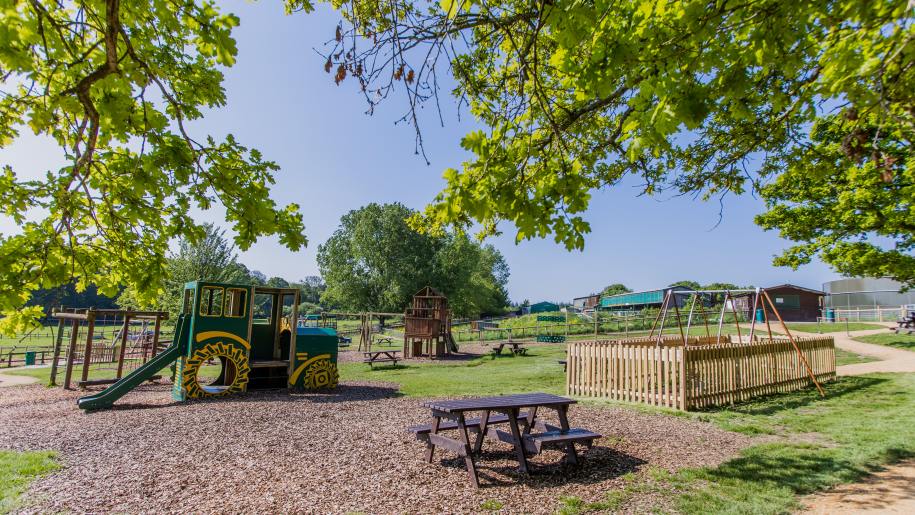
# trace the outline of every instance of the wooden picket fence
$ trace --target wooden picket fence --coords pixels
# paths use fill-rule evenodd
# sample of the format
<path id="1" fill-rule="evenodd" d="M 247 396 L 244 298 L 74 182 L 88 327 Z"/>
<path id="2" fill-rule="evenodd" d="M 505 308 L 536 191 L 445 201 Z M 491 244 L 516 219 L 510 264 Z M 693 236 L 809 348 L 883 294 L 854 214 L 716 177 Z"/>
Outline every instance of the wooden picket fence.
<path id="1" fill-rule="evenodd" d="M 685 348 L 680 337 L 667 336 L 659 342 L 654 338 L 570 342 L 568 346 L 567 367 L 567 394 L 605 398 L 689 410 L 733 403 L 764 395 L 800 390 L 813 384 L 807 371 L 788 338 L 760 339 L 752 343 L 733 341 L 725 335 L 719 343 L 715 337 L 689 338 Z M 795 341 L 821 383 L 835 379 L 835 349 L 832 337 L 796 337 Z"/>

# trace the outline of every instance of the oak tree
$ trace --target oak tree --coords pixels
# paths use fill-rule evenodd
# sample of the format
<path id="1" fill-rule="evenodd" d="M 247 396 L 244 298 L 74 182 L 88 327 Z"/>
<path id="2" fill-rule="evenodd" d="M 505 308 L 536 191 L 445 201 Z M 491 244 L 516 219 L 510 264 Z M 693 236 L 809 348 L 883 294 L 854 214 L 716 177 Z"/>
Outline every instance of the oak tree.
<path id="1" fill-rule="evenodd" d="M 51 140 L 59 147 L 65 164 L 57 169 L 12 169 L 8 164 L 0 170 L 0 212 L 21 229 L 0 236 L 0 310 L 5 316 L 0 329 L 12 331 L 30 322 L 38 309 L 21 310 L 32 291 L 77 281 L 78 290 L 95 283 L 102 294 L 115 295 L 123 285 L 132 288 L 143 302 L 151 302 L 164 289 L 168 243 L 177 238 L 199 241 L 206 235 L 194 212 L 222 206 L 238 247 L 245 250 L 260 236 L 277 235 L 281 243 L 294 251 L 306 244 L 302 219 L 295 205 L 279 206 L 268 197 L 277 165 L 229 135 L 220 138 L 195 133 L 190 124 L 208 109 L 226 105 L 222 71 L 235 62 L 236 44 L 231 32 L 240 19 L 220 12 L 211 1 L 177 0 L 80 0 L 13 0 L 0 3 L 0 148 L 14 145 L 27 131 Z"/>
<path id="2" fill-rule="evenodd" d="M 851 159 L 839 164 L 847 174 L 872 173 L 854 185 L 873 189 L 854 197 L 865 204 L 841 207 L 866 211 L 859 227 L 842 222 L 835 228 L 798 229 L 798 216 L 787 216 L 778 206 L 820 201 L 812 183 L 803 194 L 787 184 L 802 168 L 782 158 L 785 152 L 800 152 L 819 137 L 808 128 L 845 109 L 859 114 L 842 122 L 844 134 L 867 134 L 874 150 L 895 145 L 909 157 L 915 126 L 915 4 L 907 0 L 866 1 L 854 0 L 620 0 L 391 0 L 339 0 L 334 3 L 343 18 L 327 51 L 325 68 L 337 82 L 355 80 L 372 110 L 400 86 L 409 98 L 403 119 L 415 125 L 418 148 L 423 149 L 417 113 L 424 105 L 439 106 L 446 88 L 484 127 L 467 134 L 460 143 L 473 156 L 460 167 L 445 170 L 446 186 L 415 224 L 433 229 L 443 225 L 478 226 L 482 236 L 499 233 L 503 222 L 513 225 L 517 240 L 550 235 L 570 249 L 582 247 L 590 226 L 583 216 L 594 190 L 617 184 L 625 175 L 639 177 L 645 194 L 666 190 L 707 199 L 742 193 L 775 181 L 766 196 L 776 213 L 760 221 L 803 243 L 777 262 L 796 265 L 818 254 L 843 272 L 872 275 L 889 274 L 908 281 L 911 274 L 907 225 L 875 219 L 896 217 L 865 197 L 900 187 L 903 212 L 914 200 L 906 185 L 905 158 L 899 157 L 890 167 L 878 153 L 869 168 Z M 857 229 L 867 232 L 878 224 L 887 229 L 873 232 L 893 239 L 904 231 L 897 253 L 873 254 L 874 247 L 851 242 L 833 249 L 829 245 Z M 290 8 L 307 7 L 302 1 L 288 0 Z"/>

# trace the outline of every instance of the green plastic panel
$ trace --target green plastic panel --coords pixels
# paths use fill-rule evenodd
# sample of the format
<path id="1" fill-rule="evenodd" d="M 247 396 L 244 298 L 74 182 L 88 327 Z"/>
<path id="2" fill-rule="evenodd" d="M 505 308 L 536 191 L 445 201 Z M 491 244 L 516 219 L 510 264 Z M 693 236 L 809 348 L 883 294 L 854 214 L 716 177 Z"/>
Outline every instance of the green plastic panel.
<path id="1" fill-rule="evenodd" d="M 664 293 L 663 289 L 662 290 L 650 291 L 604 297 L 601 300 L 601 307 L 608 308 L 617 307 L 621 307 L 629 305 L 658 304 L 663 303 Z"/>
<path id="2" fill-rule="evenodd" d="M 335 387 L 338 381 L 337 360 L 338 345 L 339 341 L 336 331 L 330 328 L 306 327 L 298 327 L 296 334 L 296 352 L 294 357 L 293 372 L 289 379 L 289 387 L 296 390 L 309 390 Z"/>

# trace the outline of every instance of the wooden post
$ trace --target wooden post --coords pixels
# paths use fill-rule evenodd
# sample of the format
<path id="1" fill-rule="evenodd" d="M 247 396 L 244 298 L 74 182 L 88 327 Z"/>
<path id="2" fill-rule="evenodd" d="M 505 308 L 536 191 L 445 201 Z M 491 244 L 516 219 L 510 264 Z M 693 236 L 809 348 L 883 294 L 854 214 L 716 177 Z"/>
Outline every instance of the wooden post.
<path id="1" fill-rule="evenodd" d="M 158 350 L 158 342 L 160 333 L 161 325 L 161 317 L 158 315 L 156 315 L 154 326 L 153 342 L 152 343 L 151 357 L 156 357 Z"/>
<path id="2" fill-rule="evenodd" d="M 651 330 L 647 338 L 652 338 L 659 319 L 661 318 L 661 314 L 664 312 L 667 305 L 667 300 L 669 295 L 669 291 L 665 296 L 664 300 L 657 316 L 652 325 Z M 663 334 L 663 325 L 661 331 Z"/>
<path id="3" fill-rule="evenodd" d="M 677 320 L 678 327 L 684 347 L 686 346 L 687 342 L 687 335 L 684 335 L 681 318 L 678 306 L 676 299 L 674 299 L 674 303 L 675 313 Z M 657 346 L 660 347 L 660 339 Z"/>
<path id="4" fill-rule="evenodd" d="M 91 359 L 92 347 L 96 314 L 95 314 L 94 310 L 90 310 L 87 314 L 87 329 L 86 344 L 82 369 L 82 382 L 85 383 L 88 379 L 89 368 L 91 364 Z"/>
<path id="5" fill-rule="evenodd" d="M 296 364 L 296 341 L 298 322 L 298 314 L 300 299 L 300 290 L 296 289 L 294 296 L 290 324 L 291 322 L 290 347 L 288 356 L 287 375 L 291 377 L 294 371 Z"/>
<path id="6" fill-rule="evenodd" d="M 800 359 L 806 368 L 812 380 L 820 393 L 821 397 L 825 397 L 825 392 L 815 376 L 815 375 L 806 358 L 803 354 L 783 320 L 774 305 L 766 290 L 762 290 L 765 297 L 786 333 L 792 345 L 798 353 Z"/>
<path id="7" fill-rule="evenodd" d="M 72 370 L 73 368 L 79 329 L 79 319 L 76 318 L 72 319 L 70 340 L 69 345 L 65 372 L 64 389 L 71 389 L 71 384 Z"/>
<path id="8" fill-rule="evenodd" d="M 51 366 L 50 376 L 48 385 L 52 387 L 56 385 L 56 381 L 58 365 L 58 361 L 60 354 L 63 336 L 63 330 L 65 326 L 65 321 L 61 317 L 58 324 L 57 334 L 55 339 L 55 343 L 53 351 L 53 360 Z"/>
<path id="9" fill-rule="evenodd" d="M 118 379 L 122 378 L 125 354 L 128 341 L 130 318 L 131 320 L 130 310 L 127 310 L 124 317 L 124 321 L 120 341 L 120 345 L 116 377 Z"/>
<path id="10" fill-rule="evenodd" d="M 742 339 L 741 334 L 739 321 L 737 312 L 735 304 L 732 296 L 731 303 L 732 311 L 734 315 L 735 319 L 736 328 L 738 339 L 738 343 L 742 343 Z M 728 296 L 730 293 L 728 290 Z"/>

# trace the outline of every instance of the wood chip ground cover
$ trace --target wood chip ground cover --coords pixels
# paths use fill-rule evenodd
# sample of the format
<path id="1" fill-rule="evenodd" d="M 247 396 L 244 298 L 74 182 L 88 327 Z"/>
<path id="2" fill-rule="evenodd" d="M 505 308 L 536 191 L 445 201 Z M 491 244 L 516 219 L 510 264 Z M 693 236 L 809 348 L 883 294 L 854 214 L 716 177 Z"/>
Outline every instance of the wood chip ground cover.
<path id="1" fill-rule="evenodd" d="M 628 473 L 646 475 L 653 471 L 717 465 L 753 442 L 746 436 L 721 430 L 704 423 L 617 407 L 573 406 L 571 424 L 589 428 L 608 436 L 586 453 L 579 467 L 561 465 L 562 454 L 553 450 L 531 459 L 536 469 L 530 478 L 519 477 L 510 447 L 487 441 L 480 467 L 483 487 L 476 491 L 469 484 L 462 460 L 445 451 L 438 451 L 432 465 L 422 461 L 423 446 L 404 430 L 408 425 L 425 422 L 428 415 L 417 399 L 398 397 L 394 384 L 345 382 L 332 393 L 291 395 L 284 391 L 260 392 L 214 400 L 178 404 L 171 402 L 168 385 L 146 385 L 127 396 L 116 409 L 86 415 L 74 406 L 79 393 L 33 386 L 6 388 L 0 396 L 0 448 L 19 450 L 58 449 L 63 469 L 32 484 L 24 510 L 35 512 L 160 512 L 462 513 L 486 511 L 482 506 L 501 506 L 501 513 L 550 513 L 557 510 L 561 498 L 571 496 L 586 502 L 601 501 L 610 492 L 626 488 Z M 629 497 L 626 508 L 639 511 L 666 503 L 649 490 Z"/>

